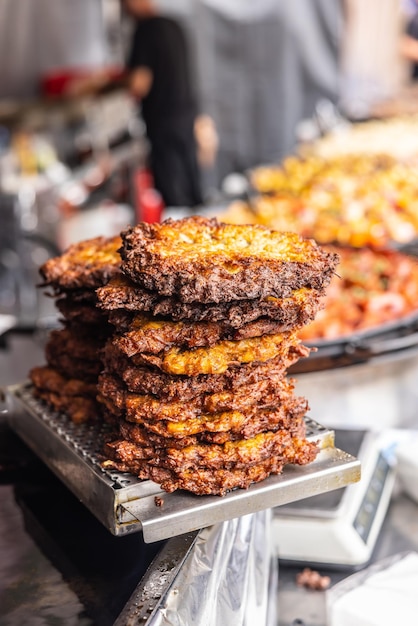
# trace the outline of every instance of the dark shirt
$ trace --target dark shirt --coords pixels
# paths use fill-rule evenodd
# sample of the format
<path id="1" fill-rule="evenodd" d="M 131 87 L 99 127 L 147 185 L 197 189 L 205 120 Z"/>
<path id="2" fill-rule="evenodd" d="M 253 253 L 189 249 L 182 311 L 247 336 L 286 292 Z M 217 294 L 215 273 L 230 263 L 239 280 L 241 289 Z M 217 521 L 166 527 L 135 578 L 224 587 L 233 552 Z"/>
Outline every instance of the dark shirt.
<path id="1" fill-rule="evenodd" d="M 196 107 L 191 78 L 187 43 L 185 35 L 179 24 L 171 19 L 160 16 L 156 16 L 138 21 L 136 28 L 128 61 L 128 67 L 132 69 L 144 66 L 150 69 L 153 75 L 153 82 L 149 93 L 142 101 L 142 115 L 147 126 L 148 134 L 164 123 L 170 124 L 183 117 L 195 119 Z"/>
<path id="2" fill-rule="evenodd" d="M 407 35 L 411 37 L 416 40 L 418 40 L 418 10 L 409 21 L 407 24 L 406 31 Z M 418 79 L 418 63 L 414 61 L 411 65 L 411 77 L 414 81 Z"/>

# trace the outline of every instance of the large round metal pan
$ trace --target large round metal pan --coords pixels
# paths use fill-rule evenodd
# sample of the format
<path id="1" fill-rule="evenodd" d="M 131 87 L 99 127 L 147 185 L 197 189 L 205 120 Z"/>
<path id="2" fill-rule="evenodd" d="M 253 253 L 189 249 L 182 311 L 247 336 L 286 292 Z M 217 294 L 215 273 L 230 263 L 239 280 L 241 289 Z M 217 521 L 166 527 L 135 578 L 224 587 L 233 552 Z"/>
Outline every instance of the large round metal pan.
<path id="1" fill-rule="evenodd" d="M 412 314 L 357 333 L 348 335 L 335 339 L 321 339 L 303 343 L 313 349 L 308 359 L 301 360 L 291 368 L 290 373 L 303 373 L 353 365 L 366 362 L 377 357 L 389 355 L 416 348 L 418 351 L 418 310 Z"/>

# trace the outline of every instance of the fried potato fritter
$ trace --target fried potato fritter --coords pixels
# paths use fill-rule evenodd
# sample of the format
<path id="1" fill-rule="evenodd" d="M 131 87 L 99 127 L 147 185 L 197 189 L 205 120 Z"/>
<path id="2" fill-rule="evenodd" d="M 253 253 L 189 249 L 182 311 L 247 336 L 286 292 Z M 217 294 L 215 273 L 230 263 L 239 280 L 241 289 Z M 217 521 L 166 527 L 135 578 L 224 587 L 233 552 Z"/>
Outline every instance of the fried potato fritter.
<path id="1" fill-rule="evenodd" d="M 313 461 L 319 451 L 315 444 L 300 438 L 293 438 L 291 446 L 287 446 L 284 453 L 269 457 L 261 462 L 239 468 L 225 469 L 211 469 L 203 467 L 196 467 L 188 469 L 177 468 L 171 469 L 151 465 L 146 459 L 136 459 L 134 450 L 130 449 L 130 444 L 123 450 L 109 450 L 111 457 L 102 464 L 106 468 L 111 468 L 132 473 L 142 479 L 150 479 L 159 484 L 166 492 L 172 492 L 178 489 L 184 489 L 199 495 L 211 494 L 216 495 L 224 495 L 229 491 L 235 488 L 248 488 L 252 483 L 259 482 L 272 474 L 280 474 L 285 464 L 291 463 L 303 465 Z"/>
<path id="2" fill-rule="evenodd" d="M 116 354 L 113 348 L 109 351 L 109 343 L 105 349 L 104 364 L 108 371 L 119 374 L 130 392 L 146 395 L 153 395 L 164 401 L 188 401 L 192 398 L 207 393 L 218 393 L 226 391 L 237 391 L 244 385 L 252 384 L 271 377 L 280 378 L 288 368 L 302 357 L 309 356 L 309 349 L 301 345 L 292 346 L 281 356 L 261 364 L 254 362 L 235 367 L 231 367 L 223 374 L 201 375 L 193 377 L 171 375 L 157 370 L 153 371 L 149 368 L 132 366 L 124 355 Z"/>
<path id="3" fill-rule="evenodd" d="M 106 312 L 99 309 L 94 302 L 90 303 L 81 303 L 73 302 L 72 297 L 63 297 L 55 301 L 55 305 L 66 321 L 73 323 L 81 324 L 91 326 L 100 325 L 102 326 L 106 324 L 108 316 Z"/>
<path id="4" fill-rule="evenodd" d="M 54 354 L 57 359 L 61 355 L 66 356 L 70 356 L 75 359 L 90 361 L 96 361 L 100 359 L 100 354 L 104 347 L 107 335 L 109 331 L 107 325 L 104 329 L 96 326 L 93 333 L 89 328 L 86 332 L 85 326 L 78 326 L 76 327 L 69 327 L 51 331 L 49 337 L 46 348 L 47 354 Z"/>
<path id="5" fill-rule="evenodd" d="M 118 236 L 112 238 L 98 237 L 80 242 L 72 245 L 60 256 L 50 259 L 40 267 L 40 272 L 45 285 L 50 285 L 59 292 L 68 290 L 89 288 L 94 289 L 103 285 L 113 276 L 118 273 L 121 261 L 118 251 L 121 245 L 121 240 Z"/>
<path id="6" fill-rule="evenodd" d="M 31 369 L 29 376 L 36 388 L 65 396 L 86 396 L 95 398 L 97 394 L 97 388 L 96 384 L 86 382 L 82 380 L 74 379 L 69 379 L 61 375 L 58 371 L 53 368 L 45 366 L 39 366 Z"/>
<path id="7" fill-rule="evenodd" d="M 161 420 L 153 421 L 137 415 L 135 420 L 127 417 L 128 421 L 139 424 L 149 431 L 166 438 L 182 438 L 193 435 L 199 435 L 205 433 L 216 433 L 241 434 L 243 440 L 264 430 L 277 430 L 280 424 L 288 424 L 291 418 L 305 415 L 307 408 L 306 400 L 299 398 L 291 398 L 283 406 L 272 409 L 263 410 L 253 409 L 246 412 L 233 411 L 211 414 L 203 414 L 197 417 L 182 421 L 169 421 Z M 231 437 L 236 440 L 239 437 Z"/>
<path id="8" fill-rule="evenodd" d="M 142 354 L 134 356 L 132 360 L 136 365 L 149 364 L 154 365 L 168 374 L 177 375 L 184 375 L 192 377 L 203 375 L 213 375 L 225 373 L 229 367 L 256 362 L 262 363 L 286 354 L 291 346 L 297 345 L 300 341 L 296 333 L 287 332 L 269 336 L 258 337 L 239 341 L 222 341 L 208 348 L 197 348 L 193 350 L 182 350 L 176 347 L 171 348 L 158 355 L 150 355 Z"/>
<path id="9" fill-rule="evenodd" d="M 40 389 L 34 389 L 34 395 L 42 399 L 56 411 L 65 413 L 74 423 L 79 424 L 97 420 L 100 414 L 100 405 L 94 399 L 87 397 L 60 394 Z"/>
<path id="10" fill-rule="evenodd" d="M 51 286 L 64 319 L 64 329 L 52 331 L 45 352 L 48 365 L 31 371 L 35 394 L 55 410 L 66 414 L 77 424 L 100 417 L 111 425 L 103 466 L 131 472 L 142 478 L 158 481 L 167 492 L 182 488 L 198 494 L 223 494 L 236 487 L 245 487 L 281 470 L 286 463 L 306 463 L 314 459 L 319 448 L 305 439 L 306 400 L 295 395 L 293 380 L 286 380 L 286 369 L 310 352 L 299 339 L 298 330 L 315 316 L 338 261 L 338 255 L 292 233 L 278 233 L 262 226 L 242 226 L 223 224 L 213 219 L 196 216 L 160 224 L 140 224 L 113 238 L 98 237 L 70 246 L 61 256 L 46 262 L 40 269 L 45 285 Z"/>
<path id="11" fill-rule="evenodd" d="M 195 445 L 199 443 L 199 437 L 195 435 L 191 435 L 180 438 L 170 438 L 151 432 L 139 424 L 134 424 L 121 420 L 118 423 L 120 437 L 124 440 L 128 441 L 137 445 L 147 447 L 161 448 L 165 447 L 182 448 L 189 445 Z"/>
<path id="12" fill-rule="evenodd" d="M 271 457 L 278 457 L 290 460 L 296 457 L 296 449 L 301 441 L 307 442 L 298 438 L 293 438 L 287 430 L 279 430 L 275 432 L 263 432 L 250 439 L 234 441 L 229 441 L 222 445 L 214 444 L 200 444 L 188 446 L 180 449 L 176 448 L 145 448 L 125 440 L 114 442 L 107 446 L 112 448 L 117 459 L 126 462 L 147 459 L 150 465 L 162 467 L 175 471 L 179 470 L 196 469 L 200 467 L 213 470 L 220 469 L 241 469 L 248 466 L 257 464 Z M 317 446 L 313 442 L 312 448 L 317 450 Z"/>
<path id="13" fill-rule="evenodd" d="M 175 322 L 167 320 L 160 320 L 144 314 L 134 316 L 129 326 L 129 331 L 115 337 L 112 342 L 129 357 L 139 353 L 146 353 L 157 354 L 172 347 L 179 348 L 187 348 L 212 347 L 220 341 L 239 341 L 258 337 L 276 335 L 285 330 L 280 322 L 264 318 L 245 324 L 237 330 L 225 323 L 205 322 Z"/>
<path id="14" fill-rule="evenodd" d="M 96 383 L 99 375 L 103 368 L 103 364 L 99 359 L 91 360 L 77 358 L 65 353 L 56 353 L 47 345 L 45 349 L 45 354 L 48 365 L 52 367 L 65 377 L 83 380 L 90 383 Z"/>
<path id="15" fill-rule="evenodd" d="M 222 445 L 216 444 L 189 446 L 180 450 L 167 448 L 164 454 L 152 459 L 149 463 L 153 465 L 182 470 L 203 467 L 210 469 L 239 469 L 246 466 L 262 462 L 271 456 L 283 455 L 284 451 L 290 447 L 292 438 L 289 432 L 285 430 L 280 430 L 275 432 L 267 432 L 261 433 L 250 439 L 228 442 Z"/>
<path id="16" fill-rule="evenodd" d="M 271 458 L 259 464 L 237 470 L 208 470 L 203 468 L 174 472 L 168 469 L 150 466 L 146 461 L 119 461 L 110 459 L 104 462 L 103 466 L 108 469 L 114 469 L 124 472 L 129 472 L 144 480 L 151 480 L 161 485 L 161 488 L 170 493 L 179 489 L 183 489 L 199 495 L 217 495 L 222 496 L 233 489 L 238 488 L 246 489 L 252 484 L 266 479 L 269 475 L 281 473 L 284 463 L 280 458 Z"/>
<path id="17" fill-rule="evenodd" d="M 205 416 L 200 426 L 204 427 L 210 417 L 210 429 L 190 434 L 197 422 L 197 418 L 192 419 L 186 426 L 186 422 L 165 422 L 161 420 L 152 423 L 146 420 L 131 422 L 119 419 L 120 436 L 131 442 L 145 445 L 143 441 L 147 441 L 146 445 L 154 445 L 158 447 L 171 447 L 180 448 L 201 443 L 212 443 L 223 444 L 229 441 L 234 441 L 251 438 L 262 432 L 269 431 L 274 432 L 281 429 L 285 429 L 293 436 L 303 437 L 305 433 L 305 423 L 303 419 L 307 409 L 304 399 L 292 398 L 285 406 L 275 410 L 261 411 L 254 415 L 250 413 L 243 417 L 242 424 L 237 418 L 235 424 L 227 420 L 234 414 L 230 413 L 222 415 Z M 167 428 L 174 425 L 183 427 L 174 431 Z M 235 417 L 239 417 L 235 411 Z M 224 417 L 224 423 L 220 420 Z"/>
<path id="18" fill-rule="evenodd" d="M 306 240 L 293 233 L 281 233 L 256 225 L 235 225 L 219 223 L 216 219 L 194 216 L 174 221 L 169 219 L 161 224 L 139 224 L 122 233 L 123 246 L 120 251 L 122 259 L 122 271 L 141 286 L 167 296 L 175 296 L 183 302 L 217 303 L 268 297 L 288 297 L 294 290 L 306 287 L 320 289 L 329 283 L 338 261 L 338 256 L 322 249 L 312 240 Z"/>
<path id="19" fill-rule="evenodd" d="M 123 311 L 142 312 L 147 312 L 155 315 L 168 316 L 174 321 L 187 320 L 191 322 L 226 322 L 233 328 L 240 328 L 246 324 L 262 318 L 270 319 L 281 323 L 285 329 L 290 329 L 297 325 L 303 325 L 312 321 L 321 305 L 321 298 L 324 294 L 324 290 L 303 288 L 294 291 L 286 298 L 267 297 L 262 299 L 248 299 L 208 305 L 196 302 L 190 303 L 181 302 L 176 296 L 165 297 L 136 285 L 127 277 L 121 274 L 111 279 L 108 284 L 97 290 L 98 307 L 113 312 L 109 318 L 110 322 L 125 331 L 127 316 Z"/>
<path id="20" fill-rule="evenodd" d="M 248 385 L 244 385 L 235 391 L 221 391 L 217 393 L 199 395 L 191 399 L 186 403 L 182 401 L 162 401 L 154 396 L 134 394 L 128 391 L 122 381 L 108 373 L 104 373 L 99 377 L 98 388 L 100 400 L 115 414 L 125 414 L 129 420 L 136 421 L 136 419 L 180 421 L 194 418 L 204 413 L 210 414 L 231 411 L 245 411 L 255 407 L 261 410 L 276 407 L 291 396 L 294 388 L 293 381 L 280 376 L 258 381 Z"/>

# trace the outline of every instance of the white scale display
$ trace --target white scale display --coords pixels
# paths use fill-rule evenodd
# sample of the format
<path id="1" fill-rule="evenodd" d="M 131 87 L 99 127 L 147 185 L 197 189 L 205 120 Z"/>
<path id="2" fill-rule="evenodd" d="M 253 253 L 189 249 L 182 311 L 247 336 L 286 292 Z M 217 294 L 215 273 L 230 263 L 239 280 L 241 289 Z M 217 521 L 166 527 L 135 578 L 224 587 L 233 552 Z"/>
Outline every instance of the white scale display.
<path id="1" fill-rule="evenodd" d="M 394 481 L 394 468 L 379 445 L 379 436 L 369 431 L 357 430 L 336 430 L 336 444 L 361 460 L 362 474 L 360 482 L 349 486 L 275 508 L 272 526 L 273 540 L 277 554 L 282 560 L 314 565 L 329 565 L 335 567 L 359 567 L 369 561 L 385 516 L 389 503 Z"/>

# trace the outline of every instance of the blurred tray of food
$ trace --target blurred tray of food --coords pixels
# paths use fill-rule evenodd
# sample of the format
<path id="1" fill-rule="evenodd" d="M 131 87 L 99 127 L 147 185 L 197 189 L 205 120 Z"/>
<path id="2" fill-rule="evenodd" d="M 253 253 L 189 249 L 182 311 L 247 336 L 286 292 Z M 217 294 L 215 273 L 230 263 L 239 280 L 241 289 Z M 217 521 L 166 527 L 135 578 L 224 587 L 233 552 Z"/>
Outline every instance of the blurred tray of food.
<path id="1" fill-rule="evenodd" d="M 418 156 L 418 109 L 417 100 L 418 90 L 410 92 L 409 99 L 400 95 L 397 99 L 380 103 L 373 113 L 374 119 L 359 123 L 339 123 L 329 132 L 313 141 L 300 144 L 298 150 L 303 156 L 312 155 L 328 159 L 351 154 L 361 154 L 365 155 L 388 154 L 401 160 Z M 409 109 L 407 105 L 408 101 L 411 105 Z M 404 110 L 400 103 L 403 102 Z"/>
<path id="2" fill-rule="evenodd" d="M 311 353 L 310 359 L 302 361 L 296 371 L 309 371 L 364 362 L 378 357 L 416 351 L 418 346 L 418 264 L 416 259 L 397 251 L 382 250 L 339 248 L 341 262 L 324 299 L 324 307 L 317 315 L 315 320 L 300 332 L 302 339 L 310 345 L 316 346 L 316 352 Z"/>
<path id="3" fill-rule="evenodd" d="M 223 221 L 238 223 L 260 223 L 281 231 L 293 231 L 322 243 L 335 243 L 357 247 L 368 246 L 381 248 L 393 245 L 402 246 L 415 241 L 418 234 L 418 173 L 415 160 L 400 160 L 388 155 L 364 155 L 358 154 L 326 159 L 315 156 L 306 158 L 290 157 L 279 166 L 262 166 L 252 171 L 250 175 L 252 185 L 257 193 L 247 202 L 233 202 L 221 217 Z"/>
<path id="4" fill-rule="evenodd" d="M 291 371 L 300 373 L 365 362 L 373 358 L 405 351 L 417 350 L 418 344 L 418 262 L 414 256 L 395 249 L 377 249 L 327 245 L 333 250 L 338 252 L 341 260 L 325 296 L 323 309 L 319 311 L 314 321 L 299 332 L 304 342 L 315 347 L 309 358 L 301 360 Z M 246 216 L 256 222 L 256 215 L 243 213 L 237 202 L 229 214 L 235 220 L 246 221 Z M 273 219 L 269 224 L 279 229 L 285 228 L 285 224 L 280 224 Z"/>

